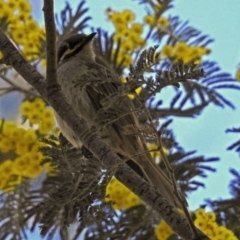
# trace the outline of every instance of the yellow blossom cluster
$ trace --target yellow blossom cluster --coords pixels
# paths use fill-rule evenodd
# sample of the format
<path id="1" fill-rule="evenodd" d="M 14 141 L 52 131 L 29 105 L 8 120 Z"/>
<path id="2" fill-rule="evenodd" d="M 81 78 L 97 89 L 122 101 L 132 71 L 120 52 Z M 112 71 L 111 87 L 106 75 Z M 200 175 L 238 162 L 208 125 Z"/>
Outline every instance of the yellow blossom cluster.
<path id="1" fill-rule="evenodd" d="M 107 9 L 108 20 L 112 22 L 114 25 L 116 30 L 113 38 L 115 42 L 121 41 L 121 46 L 117 61 L 118 65 L 119 64 L 123 61 L 123 66 L 128 66 L 133 63 L 132 55 L 134 50 L 138 48 L 143 48 L 141 47 L 145 46 L 145 42 L 141 35 L 143 31 L 143 25 L 140 23 L 134 22 L 135 17 L 134 13 L 130 10 L 125 10 L 121 12 L 113 11 L 109 8 L 110 9 Z"/>
<path id="2" fill-rule="evenodd" d="M 0 164 L 0 190 L 4 190 L 9 191 L 16 185 L 20 183 L 23 177 L 35 178 L 39 176 L 42 172 L 43 168 L 40 164 L 43 158 L 42 154 L 38 150 L 41 145 L 43 144 L 38 141 L 36 131 L 32 129 L 25 129 L 18 127 L 15 123 L 8 121 L 1 121 L 2 128 L 0 134 L 0 152 L 10 157 L 3 160 Z M 51 171 L 51 166 L 47 165 L 46 168 Z"/>
<path id="3" fill-rule="evenodd" d="M 9 34 L 22 52 L 26 59 L 30 61 L 37 59 L 42 55 L 43 51 L 41 50 L 45 39 L 45 29 L 39 26 L 36 21 L 32 18 L 31 14 L 32 10 L 31 6 L 28 0 L 0 0 L 0 26 L 6 26 L 3 28 L 7 34 Z"/>
<path id="4" fill-rule="evenodd" d="M 26 101 L 21 104 L 20 111 L 23 116 L 27 117 L 27 118 L 31 124 L 37 124 L 38 126 L 38 133 L 43 134 L 47 134 L 53 129 L 55 125 L 53 109 L 46 107 L 46 105 L 42 98 L 36 98 L 32 101 Z"/>
<path id="5" fill-rule="evenodd" d="M 232 231 L 223 226 L 219 226 L 216 221 L 216 217 L 214 213 L 212 212 L 205 212 L 204 209 L 200 209 L 195 212 L 195 214 L 196 218 L 194 222 L 195 226 L 197 227 L 212 240 L 237 240 L 237 238 L 233 233 Z M 161 220 L 159 224 L 155 229 L 155 234 L 157 238 L 157 239 L 166 240 L 174 233 L 169 226 L 165 221 Z M 183 214 L 181 210 L 178 211 Z"/>
<path id="6" fill-rule="evenodd" d="M 165 28 L 169 26 L 169 22 L 167 18 L 162 16 L 158 17 L 157 16 L 162 7 L 162 4 L 160 3 L 153 4 L 152 2 L 152 7 L 153 13 L 148 15 L 144 16 L 143 21 L 145 24 L 153 28 L 154 27 L 161 28 Z"/>
<path id="7" fill-rule="evenodd" d="M 115 209 L 124 209 L 132 207 L 142 203 L 141 199 L 115 178 L 113 177 L 106 187 L 106 196 L 105 200 L 114 202 L 113 207 Z"/>
<path id="8" fill-rule="evenodd" d="M 216 221 L 216 217 L 214 213 L 212 212 L 205 212 L 204 209 L 200 209 L 196 211 L 196 218 L 194 222 L 195 226 L 197 227 L 211 239 L 214 240 L 237 240 L 237 238 L 232 231 L 223 226 L 218 225 Z"/>
<path id="9" fill-rule="evenodd" d="M 24 101 L 21 106 L 21 111 L 24 116 L 28 118 L 29 122 L 33 124 L 38 124 L 39 128 L 37 129 L 25 129 L 18 126 L 14 122 L 0 120 L 0 152 L 7 158 L 0 162 L 0 190 L 9 191 L 22 181 L 23 177 L 34 178 L 38 177 L 42 172 L 45 169 L 48 174 L 52 174 L 54 171 L 53 167 L 48 163 L 43 166 L 40 164 L 43 159 L 43 155 L 38 148 L 45 145 L 37 140 L 39 136 L 49 134 L 50 132 L 55 130 L 54 127 L 55 126 L 53 112 L 50 108 L 47 108 L 44 101 L 40 98 L 36 98 L 32 101 Z"/>
<path id="10" fill-rule="evenodd" d="M 164 57 L 170 58 L 173 60 L 180 60 L 180 59 L 186 64 L 190 62 L 190 61 L 194 61 L 194 63 L 199 64 L 201 61 L 202 56 L 210 53 L 211 51 L 210 49 L 202 47 L 196 46 L 189 46 L 184 42 L 180 42 L 175 45 L 176 46 L 166 45 L 164 46 L 161 52 L 161 55 Z"/>
<path id="11" fill-rule="evenodd" d="M 167 18 L 163 17 L 160 17 L 158 20 L 155 16 L 151 15 L 146 15 L 143 20 L 143 22 L 151 27 L 165 28 L 169 26 L 169 22 Z"/>

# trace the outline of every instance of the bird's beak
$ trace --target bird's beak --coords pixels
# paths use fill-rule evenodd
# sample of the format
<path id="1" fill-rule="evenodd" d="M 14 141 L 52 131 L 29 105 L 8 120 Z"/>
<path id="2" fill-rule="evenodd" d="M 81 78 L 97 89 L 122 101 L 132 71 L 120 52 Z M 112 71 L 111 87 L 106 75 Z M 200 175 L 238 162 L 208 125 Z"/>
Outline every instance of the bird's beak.
<path id="1" fill-rule="evenodd" d="M 85 39 L 85 44 L 86 44 L 92 40 L 96 34 L 96 32 L 94 32 L 88 35 L 87 36 Z"/>

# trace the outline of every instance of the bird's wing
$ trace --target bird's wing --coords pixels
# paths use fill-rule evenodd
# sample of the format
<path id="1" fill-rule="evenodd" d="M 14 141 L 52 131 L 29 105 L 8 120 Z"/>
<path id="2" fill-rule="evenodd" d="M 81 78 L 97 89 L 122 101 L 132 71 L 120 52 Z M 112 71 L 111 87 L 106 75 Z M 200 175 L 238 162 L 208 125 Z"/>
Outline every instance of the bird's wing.
<path id="1" fill-rule="evenodd" d="M 162 194 L 172 202 L 181 207 L 181 204 L 173 191 L 172 185 L 170 181 L 158 166 L 153 162 L 149 153 L 147 152 L 141 155 L 136 156 L 136 154 L 146 151 L 147 148 L 145 143 L 139 135 L 135 134 L 125 134 L 124 129 L 131 126 L 137 130 L 139 126 L 137 117 L 134 112 L 134 108 L 133 104 L 129 98 L 126 95 L 121 105 L 125 107 L 126 113 L 122 116 L 116 116 L 117 119 L 111 125 L 107 127 L 101 132 L 98 133 L 106 143 L 124 156 L 132 158 L 142 169 L 150 182 L 158 188 Z M 88 94 L 84 96 L 90 100 L 91 106 L 94 110 L 93 117 L 100 111 L 104 109 L 102 101 L 110 96 L 118 93 L 120 87 L 125 83 L 121 83 L 120 78 L 106 68 L 94 62 L 85 62 L 84 66 L 88 70 L 83 74 L 81 74 L 81 79 L 78 80 L 85 82 L 84 91 L 80 90 L 78 94 Z M 120 107 L 115 103 L 111 106 L 114 108 Z M 97 123 L 92 122 L 96 126 Z M 75 90 L 78 91 L 77 87 Z"/>
<path id="2" fill-rule="evenodd" d="M 119 77 L 110 70 L 101 65 L 94 62 L 88 62 L 84 62 L 84 66 L 86 69 L 85 73 L 81 75 L 81 81 L 85 82 L 84 91 L 81 92 L 87 93 L 87 95 L 95 112 L 95 116 L 100 110 L 105 111 L 104 106 L 101 102 L 108 97 L 110 102 L 116 97 L 119 92 L 119 88 L 125 84 L 121 82 Z M 112 134 L 120 140 L 120 146 L 117 147 L 119 152 L 124 155 L 131 155 L 136 154 L 136 151 L 143 151 L 143 148 L 138 145 L 139 137 L 134 134 L 130 134 L 126 135 L 126 128 L 138 129 L 139 124 L 135 112 L 133 114 L 134 106 L 131 100 L 126 96 L 121 97 L 121 102 L 114 102 L 110 108 L 117 114 L 114 117 L 119 120 L 115 120 L 111 123 L 107 131 L 112 130 Z M 96 121 L 94 124 L 95 125 L 99 124 Z M 122 111 L 115 111 L 117 109 Z"/>

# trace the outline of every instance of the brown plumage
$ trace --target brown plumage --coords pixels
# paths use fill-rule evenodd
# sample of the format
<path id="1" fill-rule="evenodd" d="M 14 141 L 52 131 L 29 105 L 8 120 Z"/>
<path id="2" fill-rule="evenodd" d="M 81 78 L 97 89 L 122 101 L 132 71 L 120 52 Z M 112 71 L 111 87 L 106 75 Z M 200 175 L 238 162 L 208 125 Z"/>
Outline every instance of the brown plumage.
<path id="1" fill-rule="evenodd" d="M 70 37 L 61 44 L 58 51 L 58 80 L 64 94 L 68 102 L 79 116 L 85 119 L 90 127 L 97 124 L 96 119 L 97 112 L 103 108 L 102 100 L 118 92 L 119 88 L 122 84 L 118 76 L 110 70 L 95 62 L 95 57 L 91 41 L 95 33 L 89 35 L 79 34 Z M 129 113 L 119 118 L 111 124 L 98 131 L 98 133 L 106 144 L 122 155 L 132 159 L 142 170 L 145 176 L 160 192 L 164 196 L 173 204 L 182 207 L 174 194 L 172 185 L 168 178 L 158 166 L 153 161 L 150 154 L 147 151 L 146 143 L 136 134 L 127 134 L 123 131 L 130 126 L 136 129 L 139 127 L 138 119 L 135 113 Z M 75 134 L 60 117 L 56 113 L 56 118 L 63 135 L 76 147 L 81 147 L 82 143 Z M 121 107 L 126 113 L 135 109 L 131 100 L 126 97 L 121 101 Z M 141 152 L 146 153 L 133 157 Z M 115 109 L 119 104 L 114 104 Z"/>

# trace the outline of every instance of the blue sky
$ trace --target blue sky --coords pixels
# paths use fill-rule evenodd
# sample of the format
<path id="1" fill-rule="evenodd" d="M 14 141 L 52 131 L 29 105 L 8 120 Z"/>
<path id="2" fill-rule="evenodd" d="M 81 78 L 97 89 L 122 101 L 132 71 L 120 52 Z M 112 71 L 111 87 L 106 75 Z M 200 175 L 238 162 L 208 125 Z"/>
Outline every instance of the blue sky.
<path id="1" fill-rule="evenodd" d="M 197 150 L 199 155 L 204 155 L 208 157 L 220 156 L 221 161 L 217 163 L 213 163 L 213 166 L 217 168 L 217 173 L 209 173 L 208 177 L 205 181 L 206 185 L 206 189 L 200 189 L 189 196 L 189 203 L 191 211 L 198 208 L 205 198 L 212 198 L 212 199 L 229 197 L 228 191 L 227 187 L 230 179 L 229 168 L 232 167 L 240 170 L 240 160 L 236 153 L 226 151 L 227 146 L 239 138 L 236 134 L 225 134 L 226 128 L 235 127 L 240 127 L 239 115 L 240 104 L 239 102 L 240 92 L 229 90 L 222 93 L 236 105 L 236 111 L 228 108 L 223 109 L 212 106 L 208 107 L 197 119 L 174 119 L 173 126 L 177 139 L 186 150 Z M 224 0 L 220 1 L 212 0 L 178 0 L 174 2 L 175 7 L 164 15 L 168 16 L 169 14 L 180 16 L 182 20 L 190 20 L 190 25 L 202 30 L 205 34 L 209 34 L 215 41 L 210 46 L 212 52 L 209 58 L 218 62 L 223 71 L 229 72 L 234 76 L 236 71 L 236 67 L 240 61 L 240 36 L 239 32 L 240 14 L 239 15 L 240 4 L 240 0 L 234 0 L 228 1 Z M 104 10 L 109 6 L 114 10 L 131 9 L 138 13 L 139 20 L 145 12 L 143 7 L 137 5 L 137 1 L 123 0 L 88 0 L 86 4 L 90 9 L 90 14 L 93 18 L 92 25 L 113 30 L 110 23 L 106 23 L 106 17 Z M 43 22 L 41 1 L 31 0 L 33 4 L 35 18 L 40 22 Z M 58 11 L 66 5 L 64 0 L 56 0 L 55 10 Z M 73 8 L 79 1 L 70 0 Z"/>

